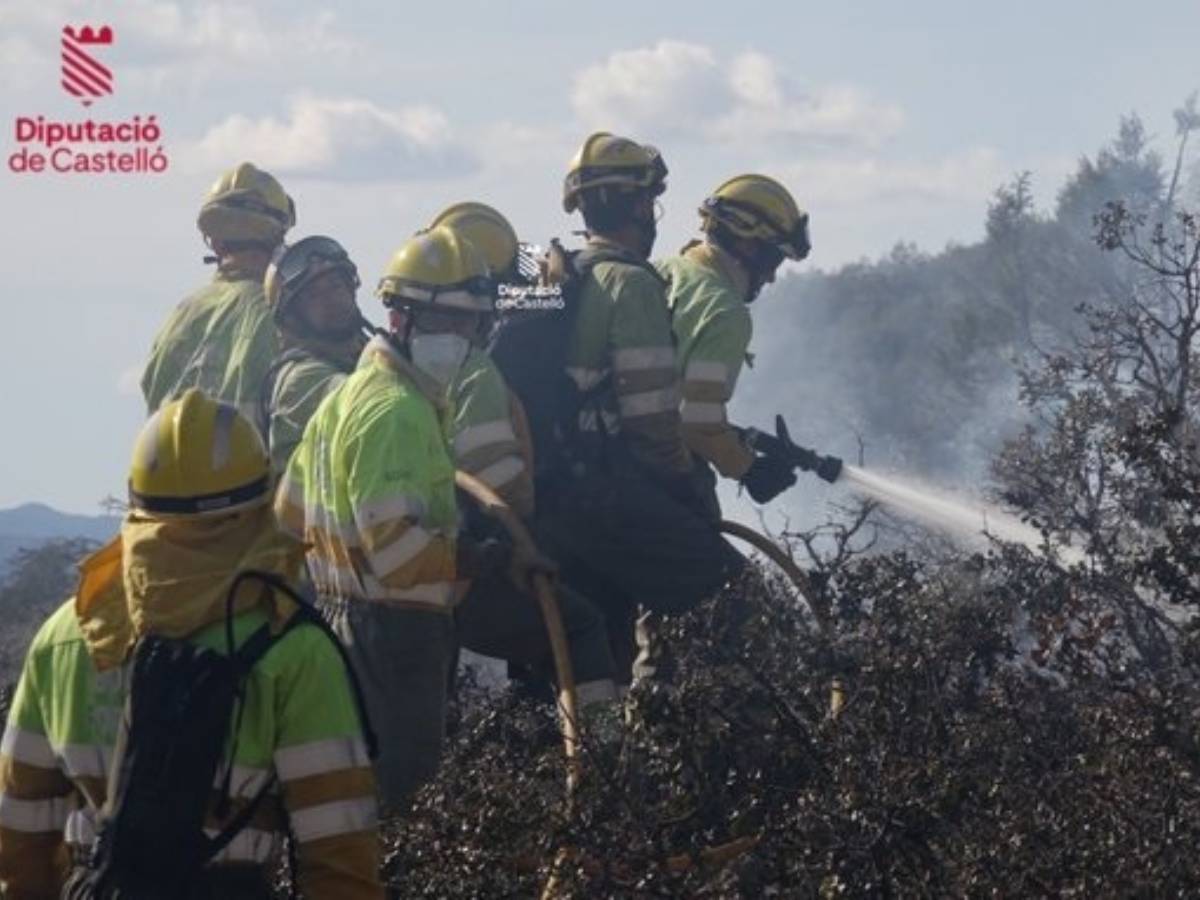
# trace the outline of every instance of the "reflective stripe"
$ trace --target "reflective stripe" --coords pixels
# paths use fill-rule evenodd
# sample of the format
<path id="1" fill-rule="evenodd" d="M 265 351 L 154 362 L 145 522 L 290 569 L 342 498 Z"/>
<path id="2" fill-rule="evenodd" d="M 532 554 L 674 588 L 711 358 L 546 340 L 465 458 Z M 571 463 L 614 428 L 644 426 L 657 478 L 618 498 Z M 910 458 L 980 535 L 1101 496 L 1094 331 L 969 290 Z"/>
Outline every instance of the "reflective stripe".
<path id="1" fill-rule="evenodd" d="M 450 608 L 454 593 L 454 582 L 427 583 L 404 589 L 387 588 L 372 579 L 366 586 L 369 598 L 391 601 L 415 603 L 432 606 Z"/>
<path id="2" fill-rule="evenodd" d="M 356 737 L 339 737 L 309 742 L 277 749 L 274 755 L 275 765 L 282 781 L 291 781 L 322 773 L 366 766 L 369 760 L 363 739 Z"/>
<path id="3" fill-rule="evenodd" d="M 263 863 L 272 857 L 281 843 L 281 834 L 252 828 L 245 828 L 237 834 L 223 850 L 212 859 L 219 862 L 252 862 Z M 214 837 L 219 833 L 214 829 L 206 828 L 204 831 L 207 837 Z"/>
<path id="4" fill-rule="evenodd" d="M 305 509 L 305 503 L 304 493 L 301 488 L 289 474 L 285 474 L 276 490 L 276 503 L 283 502 L 297 509 Z"/>
<path id="5" fill-rule="evenodd" d="M 597 385 L 607 374 L 606 370 L 581 367 L 568 367 L 566 370 L 568 375 L 575 381 L 579 389 L 585 391 Z"/>
<path id="6" fill-rule="evenodd" d="M 356 524 L 339 522 L 329 513 L 324 509 L 314 505 L 305 511 L 305 534 L 316 532 L 323 533 L 337 539 L 347 548 L 361 547 L 361 538 Z"/>
<path id="7" fill-rule="evenodd" d="M 230 777 L 230 794 L 235 797 L 251 797 L 258 793 L 270 778 L 272 773 L 269 769 L 238 765 L 234 765 Z M 214 786 L 220 787 L 223 783 L 224 773 L 224 766 L 220 766 L 215 776 Z"/>
<path id="8" fill-rule="evenodd" d="M 50 744 L 45 735 L 28 731 L 9 725 L 0 740 L 0 753 L 24 764 L 44 769 L 57 768 L 57 762 Z"/>
<path id="9" fill-rule="evenodd" d="M 291 819 L 292 829 L 298 841 L 307 842 L 335 835 L 371 829 L 376 825 L 376 802 L 373 797 L 331 802 L 292 812 Z"/>
<path id="10" fill-rule="evenodd" d="M 625 348 L 614 351 L 612 356 L 614 368 L 620 371 L 630 371 L 663 368 L 674 368 L 676 361 L 675 350 L 671 347 L 660 347 Z"/>
<path id="11" fill-rule="evenodd" d="M 27 800 L 17 799 L 5 794 L 0 794 L 0 826 L 18 831 L 34 833 L 60 831 L 65 826 L 70 809 L 70 804 L 67 796 L 43 800 Z"/>
<path id="12" fill-rule="evenodd" d="M 516 437 L 510 422 L 506 420 L 495 420 L 466 428 L 454 437 L 454 449 L 455 455 L 461 457 L 482 447 L 495 443 L 516 442 Z"/>
<path id="13" fill-rule="evenodd" d="M 407 518 L 417 520 L 422 519 L 426 512 L 426 504 L 419 499 L 405 495 L 392 495 L 387 497 L 362 503 L 354 510 L 355 520 L 364 531 L 371 526 Z"/>
<path id="14" fill-rule="evenodd" d="M 70 811 L 64 826 L 64 839 L 67 843 L 79 846 L 90 846 L 96 838 L 95 814 L 89 806 Z"/>
<path id="15" fill-rule="evenodd" d="M 676 387 L 672 387 L 626 395 L 618 395 L 618 405 L 622 416 L 628 418 L 675 411 L 679 408 L 679 396 Z"/>
<path id="16" fill-rule="evenodd" d="M 725 403 L 685 401 L 681 409 L 681 418 L 684 423 L 695 424 L 718 424 L 726 421 Z"/>
<path id="17" fill-rule="evenodd" d="M 382 549 L 371 553 L 370 560 L 377 578 L 384 579 L 390 574 L 413 560 L 432 543 L 432 536 L 424 529 L 414 525 L 408 528 L 399 538 L 388 544 Z"/>
<path id="18" fill-rule="evenodd" d="M 714 382 L 724 384 L 729 380 L 729 367 L 723 363 L 712 361 L 693 361 L 687 365 L 684 378 L 688 381 L 695 381 Z"/>
<path id="19" fill-rule="evenodd" d="M 60 758 L 64 770 L 70 778 L 86 777 L 99 778 L 107 777 L 113 748 L 98 745 L 76 744 L 68 744 L 56 749 L 56 755 Z"/>
<path id="20" fill-rule="evenodd" d="M 507 456 L 476 473 L 476 477 L 493 489 L 499 488 L 516 478 L 525 468 L 525 463 L 519 457 Z"/>
<path id="21" fill-rule="evenodd" d="M 603 410 L 599 416 L 594 409 L 585 409 L 580 413 L 579 422 L 579 430 L 586 432 L 598 432 L 602 421 L 605 433 L 612 435 L 619 433 L 620 429 L 620 421 L 617 415 L 607 410 Z"/>

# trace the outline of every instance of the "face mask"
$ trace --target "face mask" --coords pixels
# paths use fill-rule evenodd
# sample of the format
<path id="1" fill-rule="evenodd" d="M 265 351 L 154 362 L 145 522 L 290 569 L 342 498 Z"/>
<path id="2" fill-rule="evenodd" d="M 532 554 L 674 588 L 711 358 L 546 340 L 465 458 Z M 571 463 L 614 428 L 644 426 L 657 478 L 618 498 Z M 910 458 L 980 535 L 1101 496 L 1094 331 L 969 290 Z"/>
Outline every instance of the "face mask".
<path id="1" fill-rule="evenodd" d="M 459 335 L 450 333 L 432 334 L 413 333 L 409 340 L 409 350 L 413 364 L 444 386 L 448 385 L 462 366 L 471 346 L 469 340 Z"/>

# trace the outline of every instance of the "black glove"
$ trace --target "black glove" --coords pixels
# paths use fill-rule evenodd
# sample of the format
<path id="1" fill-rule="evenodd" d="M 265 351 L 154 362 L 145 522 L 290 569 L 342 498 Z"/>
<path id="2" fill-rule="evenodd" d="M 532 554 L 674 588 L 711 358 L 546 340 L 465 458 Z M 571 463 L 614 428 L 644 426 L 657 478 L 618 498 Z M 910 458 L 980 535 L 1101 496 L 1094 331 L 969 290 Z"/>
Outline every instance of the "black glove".
<path id="1" fill-rule="evenodd" d="M 751 466 L 740 481 L 755 502 L 761 504 L 768 503 L 785 490 L 796 483 L 797 479 L 793 466 L 790 461 L 771 454 L 761 454 L 756 456 Z"/>
<path id="2" fill-rule="evenodd" d="M 512 548 L 510 544 L 494 538 L 489 538 L 479 541 L 460 533 L 456 547 L 456 578 L 460 580 L 473 580 L 486 578 L 504 572 L 508 567 L 512 557 Z"/>

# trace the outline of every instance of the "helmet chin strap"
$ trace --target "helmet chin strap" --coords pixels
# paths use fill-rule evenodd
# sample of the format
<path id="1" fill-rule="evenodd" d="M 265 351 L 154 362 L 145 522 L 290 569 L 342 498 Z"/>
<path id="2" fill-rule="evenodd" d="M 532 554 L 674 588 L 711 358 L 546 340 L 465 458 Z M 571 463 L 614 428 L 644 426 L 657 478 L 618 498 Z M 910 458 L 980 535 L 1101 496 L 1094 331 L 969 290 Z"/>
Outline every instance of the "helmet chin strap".
<path id="1" fill-rule="evenodd" d="M 741 242 L 713 232 L 710 237 L 720 248 L 731 255 L 744 269 L 749 280 L 749 284 L 744 302 L 748 304 L 753 303 L 758 296 L 765 283 L 760 262 L 753 255 L 742 252 L 736 245 Z"/>

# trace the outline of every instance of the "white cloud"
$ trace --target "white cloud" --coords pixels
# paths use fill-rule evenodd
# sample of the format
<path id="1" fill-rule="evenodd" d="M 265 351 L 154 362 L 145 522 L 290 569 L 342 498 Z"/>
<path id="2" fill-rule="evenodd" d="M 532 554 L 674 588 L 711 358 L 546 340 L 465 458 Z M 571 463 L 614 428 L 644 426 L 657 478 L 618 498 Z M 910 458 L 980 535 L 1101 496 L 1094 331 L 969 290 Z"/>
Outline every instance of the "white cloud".
<path id="1" fill-rule="evenodd" d="M 410 106 L 390 111 L 364 99 L 333 99 L 302 96 L 291 101 L 287 116 L 281 119 L 271 116 L 255 119 L 236 113 L 209 129 L 199 141 L 185 145 L 180 156 L 185 167 L 203 171 L 229 165 L 232 160 L 248 158 L 281 174 L 297 174 L 335 180 L 395 180 L 418 177 L 459 175 L 476 169 L 477 162 L 466 146 L 456 140 L 443 113 L 428 106 Z"/>
<path id="2" fill-rule="evenodd" d="M 0 39 L 0 78 L 8 91 L 22 91 L 40 85 L 44 78 L 44 73 L 56 71 L 57 61 L 44 52 L 25 36 L 18 34 L 9 34 Z"/>
<path id="3" fill-rule="evenodd" d="M 665 39 L 653 47 L 616 52 L 603 63 L 586 68 L 575 77 L 571 100 L 577 114 L 589 125 L 633 132 L 650 129 L 657 133 L 691 132 L 720 110 L 729 99 L 728 85 L 712 51 L 703 46 Z"/>
<path id="4" fill-rule="evenodd" d="M 125 0 L 102 13 L 92 4 L 72 0 L 44 0 L 38 3 L 15 4 L 0 10 L 0 29 L 43 46 L 46 53 L 57 53 L 58 31 L 66 24 L 108 24 L 113 28 L 120 64 L 119 76 L 123 86 L 164 90 L 185 86 L 195 87 L 218 79 L 246 81 L 272 75 L 296 73 L 298 63 L 311 64 L 355 63 L 361 60 L 363 49 L 339 30 L 336 16 L 330 11 L 294 11 L 278 18 L 263 13 L 254 5 L 236 0 L 203 0 L 184 4 L 159 0 Z M 9 71 L 7 48 L 0 58 L 4 72 Z"/>
<path id="5" fill-rule="evenodd" d="M 586 68 L 575 76 L 571 100 L 577 116 L 588 126 L 642 134 L 687 136 L 730 144 L 750 145 L 770 141 L 794 147 L 815 146 L 876 146 L 899 130 L 905 120 L 900 107 L 875 102 L 857 88 L 838 84 L 801 88 L 768 56 L 750 50 L 723 61 L 707 46 L 665 39 L 652 47 L 616 52 L 601 63 Z"/>
<path id="6" fill-rule="evenodd" d="M 133 0 L 127 3 L 127 28 L 137 40 L 146 42 L 160 53 L 192 52 L 264 66 L 281 62 L 313 59 L 313 55 L 347 55 L 355 49 L 353 42 L 337 32 L 336 18 L 332 12 L 320 10 L 288 17 L 283 21 L 268 21 L 250 4 L 220 0 L 182 5 L 156 0 Z"/>
<path id="7" fill-rule="evenodd" d="M 137 363 L 126 367 L 120 371 L 116 384 L 117 392 L 121 395 L 139 397 L 141 390 L 141 378 L 145 364 Z"/>

